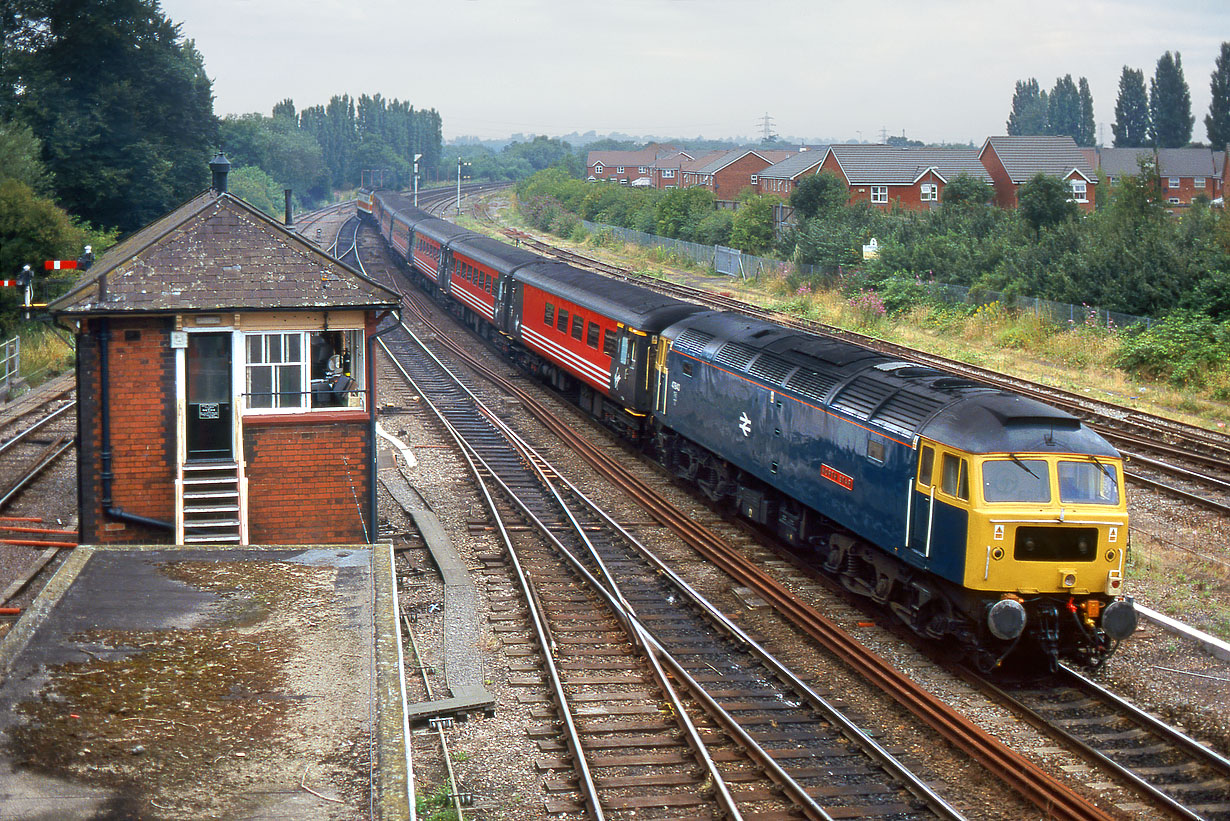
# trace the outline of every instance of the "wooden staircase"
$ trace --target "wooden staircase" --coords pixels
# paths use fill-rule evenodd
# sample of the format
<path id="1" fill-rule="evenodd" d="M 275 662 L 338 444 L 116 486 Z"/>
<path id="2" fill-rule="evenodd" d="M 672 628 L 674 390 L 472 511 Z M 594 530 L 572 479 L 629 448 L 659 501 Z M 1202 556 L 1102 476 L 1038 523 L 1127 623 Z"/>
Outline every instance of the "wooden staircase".
<path id="1" fill-rule="evenodd" d="M 214 543 L 241 543 L 240 503 L 238 465 L 232 461 L 184 462 L 183 469 L 183 516 L 185 544 Z"/>

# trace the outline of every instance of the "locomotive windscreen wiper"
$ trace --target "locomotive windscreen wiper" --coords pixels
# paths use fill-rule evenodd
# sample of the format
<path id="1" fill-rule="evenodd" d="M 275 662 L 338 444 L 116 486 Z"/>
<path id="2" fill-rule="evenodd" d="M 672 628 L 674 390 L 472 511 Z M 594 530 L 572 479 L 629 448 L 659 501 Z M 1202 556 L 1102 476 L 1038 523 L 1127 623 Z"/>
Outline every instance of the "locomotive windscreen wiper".
<path id="1" fill-rule="evenodd" d="M 1092 462 L 1099 467 L 1104 474 L 1114 483 L 1116 480 L 1116 476 L 1110 471 L 1108 467 L 1104 465 L 1094 456 L 1090 453 L 1089 457 Z"/>
<path id="2" fill-rule="evenodd" d="M 1041 477 L 1037 476 L 1019 457 L 1012 453 L 1007 454 L 1011 460 L 1015 463 L 1023 470 L 1030 474 L 1035 479 L 1041 481 Z"/>

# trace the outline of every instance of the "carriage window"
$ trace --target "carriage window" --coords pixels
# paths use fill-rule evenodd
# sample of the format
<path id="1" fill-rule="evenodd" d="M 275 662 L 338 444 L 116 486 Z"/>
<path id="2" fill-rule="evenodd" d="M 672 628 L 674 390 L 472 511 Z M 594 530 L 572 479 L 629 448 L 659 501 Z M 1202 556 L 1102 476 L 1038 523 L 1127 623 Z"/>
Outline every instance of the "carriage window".
<path id="1" fill-rule="evenodd" d="M 551 303 L 546 303 L 544 311 L 544 324 L 551 327 L 554 323 L 555 315 L 555 306 Z"/>
<path id="2" fill-rule="evenodd" d="M 919 476 L 918 480 L 920 485 L 929 486 L 932 484 L 932 476 L 934 464 L 934 449 L 928 446 L 924 446 L 920 455 L 920 459 Z"/>
<path id="3" fill-rule="evenodd" d="M 558 313 L 557 322 L 557 329 L 562 332 L 567 332 L 569 321 L 569 312 L 561 308 Z"/>
<path id="4" fill-rule="evenodd" d="M 969 496 L 968 485 L 968 468 L 966 460 L 951 454 L 944 454 L 942 464 L 941 491 L 959 499 L 968 500 Z"/>
<path id="5" fill-rule="evenodd" d="M 1114 466 L 1101 463 L 1060 461 L 1058 467 L 1058 473 L 1061 501 L 1065 503 L 1117 505 L 1119 501 L 1117 470 Z"/>
<path id="6" fill-rule="evenodd" d="M 590 347 L 596 349 L 598 348 L 600 333 L 599 327 L 596 323 L 590 322 L 587 327 L 587 335 L 586 344 Z"/>
<path id="7" fill-rule="evenodd" d="M 617 342 L 617 332 L 608 329 L 604 332 L 603 347 L 603 352 L 609 357 L 614 358 L 617 352 L 618 343 Z"/>
<path id="8" fill-rule="evenodd" d="M 983 488 L 983 496 L 986 502 L 1031 502 L 1048 503 L 1051 496 L 1049 474 L 1049 467 L 1046 461 L 1016 459 L 1014 460 L 996 460 L 984 462 L 982 466 Z"/>
<path id="9" fill-rule="evenodd" d="M 583 339 L 585 322 L 583 318 L 578 315 L 573 315 L 571 334 L 575 339 L 579 340 Z"/>

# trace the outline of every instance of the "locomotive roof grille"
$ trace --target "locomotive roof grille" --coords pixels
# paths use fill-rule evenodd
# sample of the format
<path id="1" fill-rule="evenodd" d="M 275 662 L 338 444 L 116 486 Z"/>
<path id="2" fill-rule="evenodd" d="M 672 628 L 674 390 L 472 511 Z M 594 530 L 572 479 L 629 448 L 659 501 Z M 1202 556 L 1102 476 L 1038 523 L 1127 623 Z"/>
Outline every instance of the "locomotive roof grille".
<path id="1" fill-rule="evenodd" d="M 714 357 L 714 362 L 728 367 L 735 370 L 743 371 L 757 352 L 748 346 L 735 342 L 727 342 L 719 349 Z"/>
<path id="2" fill-rule="evenodd" d="M 810 398 L 818 402 L 823 402 L 828 393 L 837 381 L 835 377 L 827 374 L 820 374 L 814 371 L 800 368 L 787 380 L 786 387 L 802 396 Z"/>
<path id="3" fill-rule="evenodd" d="M 876 408 L 891 394 L 895 392 L 896 388 L 880 381 L 861 376 L 856 378 L 834 397 L 832 406 L 845 411 L 863 419 L 869 419 Z"/>
<path id="4" fill-rule="evenodd" d="M 677 351 L 694 356 L 700 356 L 704 348 L 714 337 L 714 335 L 692 329 L 686 329 L 674 341 L 673 346 Z"/>
<path id="5" fill-rule="evenodd" d="M 781 385 L 787 376 L 796 366 L 782 359 L 771 354 L 761 354 L 750 366 L 749 373 L 766 382 L 776 385 Z"/>
<path id="6" fill-rule="evenodd" d="M 912 434 L 921 423 L 945 403 L 941 400 L 910 393 L 904 391 L 900 391 L 883 403 L 875 415 L 876 422 L 905 434 Z"/>

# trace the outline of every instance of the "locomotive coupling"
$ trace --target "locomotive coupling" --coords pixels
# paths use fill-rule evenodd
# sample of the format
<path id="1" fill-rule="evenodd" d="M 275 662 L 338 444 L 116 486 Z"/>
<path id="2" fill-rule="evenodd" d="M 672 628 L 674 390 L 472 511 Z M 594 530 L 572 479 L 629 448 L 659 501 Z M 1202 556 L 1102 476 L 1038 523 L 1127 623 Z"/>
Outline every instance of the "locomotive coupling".
<path id="1" fill-rule="evenodd" d="M 1127 598 L 1113 601 L 1104 610 L 1102 616 L 1102 628 L 1111 639 L 1122 640 L 1133 634 L 1137 628 L 1137 617 L 1132 596 Z"/>
<path id="2" fill-rule="evenodd" d="M 1010 598 L 1005 598 L 998 601 L 988 609 L 987 622 L 991 634 L 997 638 L 1004 640 L 1012 640 L 1020 636 L 1024 629 L 1026 621 L 1026 613 L 1022 604 L 1017 600 Z"/>

